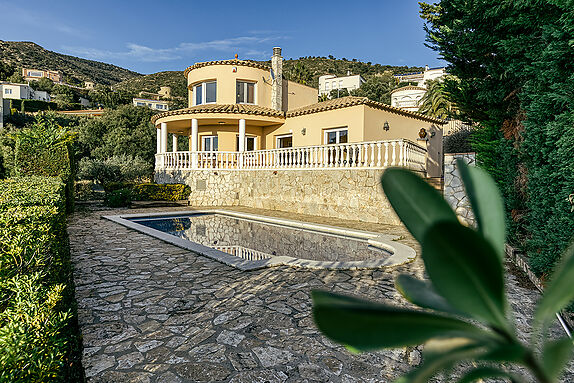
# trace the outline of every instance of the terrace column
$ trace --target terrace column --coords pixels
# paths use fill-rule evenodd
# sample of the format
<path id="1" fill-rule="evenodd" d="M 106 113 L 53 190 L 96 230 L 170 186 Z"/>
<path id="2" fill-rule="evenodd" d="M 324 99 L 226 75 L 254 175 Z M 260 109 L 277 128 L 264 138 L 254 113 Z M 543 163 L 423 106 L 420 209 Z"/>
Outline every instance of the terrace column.
<path id="1" fill-rule="evenodd" d="M 163 153 L 167 152 L 167 143 L 168 137 L 167 128 L 167 124 L 165 123 L 161 123 L 161 153 Z"/>
<path id="2" fill-rule="evenodd" d="M 161 153 L 161 130 L 158 126 L 158 128 L 156 128 L 157 133 L 156 144 L 157 142 L 156 148 L 156 152 L 157 154 Z"/>
<path id="3" fill-rule="evenodd" d="M 177 152 L 178 150 L 178 136 L 175 134 L 173 134 L 172 137 L 172 150 L 173 152 Z"/>
<path id="4" fill-rule="evenodd" d="M 245 151 L 245 142 L 246 130 L 245 119 L 240 119 L 239 122 L 239 144 L 238 151 L 241 152 Z"/>
<path id="5" fill-rule="evenodd" d="M 192 168 L 197 168 L 198 162 L 198 157 L 197 153 L 198 149 L 198 120 L 196 119 L 192 119 L 191 122 L 191 130 L 190 151 L 192 152 L 191 159 L 192 162 L 191 165 Z"/>

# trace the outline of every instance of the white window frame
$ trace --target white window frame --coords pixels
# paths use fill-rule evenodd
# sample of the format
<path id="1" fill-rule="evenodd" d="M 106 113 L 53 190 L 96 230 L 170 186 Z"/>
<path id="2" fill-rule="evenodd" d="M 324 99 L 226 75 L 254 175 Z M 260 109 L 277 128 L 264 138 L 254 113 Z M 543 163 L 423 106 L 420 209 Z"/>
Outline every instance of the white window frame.
<path id="1" fill-rule="evenodd" d="M 241 83 L 248 84 L 246 83 L 253 84 L 254 86 L 254 101 L 253 103 L 245 102 L 237 102 L 237 100 L 236 99 L 236 103 L 240 104 L 257 105 L 257 94 L 258 96 L 257 90 L 258 92 L 257 86 L 257 82 L 255 81 L 246 80 L 236 79 L 236 89 L 237 87 L 237 83 Z M 244 94 L 247 95 L 247 89 L 244 89 Z"/>
<path id="2" fill-rule="evenodd" d="M 217 80 L 207 80 L 209 81 L 205 81 L 197 83 L 193 85 L 193 104 L 194 106 L 199 105 L 212 104 L 216 104 L 217 100 Z M 215 83 L 216 91 L 216 98 L 215 96 L 216 101 L 212 102 L 207 102 L 206 99 L 206 84 L 208 84 L 209 83 Z M 203 103 L 199 104 L 196 103 L 197 99 L 196 100 L 197 88 L 199 86 L 201 86 L 201 92 L 202 102 Z"/>
<path id="3" fill-rule="evenodd" d="M 258 150 L 258 141 L 259 141 L 257 136 L 250 135 L 246 135 L 245 138 L 244 147 L 245 151 L 249 151 L 247 149 L 247 140 L 250 139 L 254 139 L 254 147 L 253 151 Z M 236 135 L 236 141 L 238 144 L 239 140 L 239 135 Z M 239 148 L 236 149 L 239 150 Z"/>
<path id="4" fill-rule="evenodd" d="M 206 151 L 205 148 L 205 142 L 208 140 L 212 141 L 211 142 L 210 146 L 213 147 L 213 139 L 219 137 L 216 135 L 203 135 L 205 136 L 201 136 L 202 151 Z M 219 148 L 219 144 L 217 150 L 210 150 L 210 152 L 213 151 L 218 151 Z"/>
<path id="5" fill-rule="evenodd" d="M 333 132 L 337 133 L 336 137 L 336 141 L 334 144 L 340 144 L 340 133 L 338 132 L 345 131 L 347 132 L 347 142 L 348 144 L 349 134 L 348 127 L 341 127 L 343 128 L 338 128 L 328 129 L 324 130 L 324 143 L 325 145 L 329 145 L 328 140 L 328 134 Z M 334 145 L 333 144 L 329 144 L 332 145 Z"/>
<path id="6" fill-rule="evenodd" d="M 276 136 L 275 146 L 278 150 L 280 148 L 279 141 L 280 143 L 280 139 L 289 137 L 293 138 L 293 134 L 282 134 L 284 135 L 280 135 Z M 294 145 L 290 146 L 293 147 L 293 146 Z"/>
<path id="7" fill-rule="evenodd" d="M 4 94 L 10 94 L 11 96 L 12 92 L 12 89 L 10 88 L 5 88 L 5 90 Z"/>

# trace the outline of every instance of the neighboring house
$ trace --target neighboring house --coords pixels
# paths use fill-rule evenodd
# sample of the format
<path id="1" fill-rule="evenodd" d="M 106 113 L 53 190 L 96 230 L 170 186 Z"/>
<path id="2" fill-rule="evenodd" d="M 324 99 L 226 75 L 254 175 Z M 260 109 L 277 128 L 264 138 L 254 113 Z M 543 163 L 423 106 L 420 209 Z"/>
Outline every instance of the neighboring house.
<path id="1" fill-rule="evenodd" d="M 22 75 L 25 81 L 38 80 L 42 78 L 47 78 L 51 80 L 56 83 L 62 83 L 62 77 L 61 73 L 57 71 L 43 70 L 27 68 L 22 68 Z"/>
<path id="2" fill-rule="evenodd" d="M 27 84 L 22 84 L 6 82 L 0 82 L 0 90 L 4 99 L 30 99 L 51 102 L 51 97 L 49 93 L 45 91 L 39 91 L 32 88 Z"/>
<path id="3" fill-rule="evenodd" d="M 324 75 L 319 77 L 319 95 L 330 95 L 331 91 L 335 90 L 339 90 L 346 89 L 349 93 L 353 90 L 357 89 L 366 81 L 359 75 L 351 75 L 348 71 L 347 76 L 341 77 L 337 77 L 333 75 Z"/>
<path id="4" fill-rule="evenodd" d="M 103 115 L 104 113 L 104 109 L 100 108 L 98 109 L 88 109 L 80 110 L 62 111 L 58 111 L 58 113 L 68 115 L 79 116 L 98 117 Z"/>
<path id="5" fill-rule="evenodd" d="M 30 99 L 34 98 L 32 97 L 33 89 L 27 84 L 22 84 L 6 82 L 0 82 L 1 91 L 4 99 Z"/>
<path id="6" fill-rule="evenodd" d="M 419 103 L 420 101 L 426 93 L 426 88 L 417 86 L 404 86 L 396 89 L 391 92 L 391 106 L 402 108 L 410 111 L 417 112 L 419 108 Z"/>
<path id="7" fill-rule="evenodd" d="M 412 168 L 431 176 L 440 176 L 442 172 L 442 121 L 360 97 L 346 97 L 317 103 L 317 89 L 284 79 L 282 73 L 283 60 L 280 48 L 274 48 L 270 68 L 263 64 L 251 61 L 229 60 L 196 63 L 185 70 L 189 95 L 189 108 L 159 113 L 152 118 L 157 130 L 156 180 L 163 182 L 171 171 L 192 172 L 196 169 L 276 169 L 299 168 L 319 169 L 356 167 L 378 169 L 399 165 Z M 181 134 L 189 139 L 189 152 L 177 152 L 177 138 Z M 173 134 L 171 150 L 168 150 L 168 137 Z"/>
<path id="8" fill-rule="evenodd" d="M 166 101 L 157 100 L 151 99 L 137 98 L 133 98 L 132 102 L 134 106 L 145 106 L 150 108 L 154 110 L 166 111 L 169 110 L 169 103 Z"/>
<path id="9" fill-rule="evenodd" d="M 95 86 L 94 82 L 89 81 L 85 81 L 84 84 L 84 89 L 89 90 L 93 90 Z"/>
<path id="10" fill-rule="evenodd" d="M 400 83 L 403 82 L 416 83 L 416 85 L 408 85 L 396 89 L 391 92 L 391 105 L 397 107 L 403 108 L 407 110 L 415 112 L 418 111 L 420 101 L 426 92 L 426 85 L 428 81 L 442 78 L 447 74 L 445 68 L 430 68 L 426 66 L 424 71 L 411 73 L 394 75 L 395 79 Z"/>

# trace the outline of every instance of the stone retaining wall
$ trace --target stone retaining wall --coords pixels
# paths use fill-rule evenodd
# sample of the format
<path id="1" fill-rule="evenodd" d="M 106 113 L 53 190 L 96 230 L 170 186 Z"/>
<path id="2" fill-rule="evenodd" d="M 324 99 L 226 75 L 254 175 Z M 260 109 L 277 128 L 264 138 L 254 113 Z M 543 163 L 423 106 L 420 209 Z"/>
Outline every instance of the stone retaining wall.
<path id="1" fill-rule="evenodd" d="M 476 165 L 476 157 L 475 153 L 450 153 L 444 155 L 444 198 L 456 212 L 460 221 L 470 226 L 475 226 L 475 219 L 468 199 L 466 195 L 460 174 L 456 166 L 456 160 L 461 159 L 470 165 Z"/>
<path id="2" fill-rule="evenodd" d="M 156 173 L 156 183 L 185 183 L 193 189 L 189 198 L 191 206 L 243 206 L 292 212 L 319 216 L 388 224 L 399 224 L 400 222 L 383 193 L 380 183 L 381 170 L 363 169 L 303 170 L 223 170 L 165 171 Z"/>

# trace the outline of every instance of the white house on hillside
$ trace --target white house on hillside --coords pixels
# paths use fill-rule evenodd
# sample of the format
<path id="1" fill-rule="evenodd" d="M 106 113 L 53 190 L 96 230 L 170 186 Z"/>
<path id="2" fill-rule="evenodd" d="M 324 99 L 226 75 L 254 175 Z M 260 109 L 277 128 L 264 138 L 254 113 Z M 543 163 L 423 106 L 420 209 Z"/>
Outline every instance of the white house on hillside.
<path id="1" fill-rule="evenodd" d="M 330 94 L 332 90 L 339 90 L 346 89 L 349 93 L 353 90 L 358 89 L 365 81 L 361 75 L 351 75 L 348 71 L 348 75 L 343 77 L 337 77 L 334 75 L 324 75 L 319 77 L 319 95 Z"/>
<path id="2" fill-rule="evenodd" d="M 0 82 L 0 91 L 4 99 L 31 99 L 45 101 L 50 102 L 51 98 L 47 91 L 37 91 L 32 88 L 27 84 L 22 84 L 7 82 Z"/>
<path id="3" fill-rule="evenodd" d="M 444 67 L 438 68 L 430 68 L 426 66 L 424 71 L 411 73 L 394 75 L 395 79 L 399 82 L 403 82 L 416 83 L 416 85 L 409 85 L 398 88 L 391 92 L 391 105 L 393 106 L 402 108 L 410 111 L 417 112 L 419 108 L 420 101 L 424 96 L 426 92 L 427 82 L 444 77 L 447 73 Z"/>

